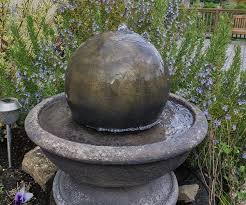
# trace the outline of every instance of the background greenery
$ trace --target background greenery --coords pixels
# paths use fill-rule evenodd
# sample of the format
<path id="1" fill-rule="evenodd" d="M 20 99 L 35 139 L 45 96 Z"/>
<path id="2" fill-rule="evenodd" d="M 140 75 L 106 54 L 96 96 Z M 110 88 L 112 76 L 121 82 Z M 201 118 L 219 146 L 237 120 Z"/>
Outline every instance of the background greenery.
<path id="1" fill-rule="evenodd" d="M 23 112 L 23 118 L 30 109 L 44 98 L 64 91 L 64 73 L 71 55 L 79 45 L 93 35 L 110 30 L 123 29 L 125 24 L 132 30 L 138 33 L 155 45 L 164 59 L 169 65 L 169 69 L 172 76 L 172 91 L 186 98 L 201 108 L 206 115 L 209 122 L 209 130 L 207 138 L 199 148 L 195 150 L 189 160 L 191 165 L 200 168 L 210 195 L 210 205 L 216 199 L 222 204 L 237 204 L 246 198 L 242 187 L 245 182 L 246 172 L 245 162 L 246 140 L 246 72 L 240 69 L 240 48 L 237 48 L 232 64 L 228 70 L 222 68 L 226 59 L 226 50 L 230 42 L 231 35 L 230 30 L 230 22 L 227 16 L 220 16 L 220 22 L 212 35 L 209 46 L 205 37 L 206 28 L 196 11 L 178 10 L 178 0 L 168 1 L 161 0 L 149 1 L 145 0 L 125 1 L 120 0 L 108 1 L 69 1 L 69 3 L 52 2 L 48 1 L 34 9 L 30 0 L 26 0 L 18 6 L 10 6 L 9 1 L 5 0 L 1 5 L 3 19 L 1 23 L 1 43 L 0 62 L 0 96 L 14 96 L 20 99 L 24 107 Z M 54 5 L 58 8 L 53 18 L 49 18 Z"/>
<path id="2" fill-rule="evenodd" d="M 190 3 L 193 5 L 202 3 L 201 6 L 202 4 L 204 8 L 216 8 L 233 9 L 246 9 L 246 2 L 242 0 L 241 1 L 239 0 L 190 0 Z"/>

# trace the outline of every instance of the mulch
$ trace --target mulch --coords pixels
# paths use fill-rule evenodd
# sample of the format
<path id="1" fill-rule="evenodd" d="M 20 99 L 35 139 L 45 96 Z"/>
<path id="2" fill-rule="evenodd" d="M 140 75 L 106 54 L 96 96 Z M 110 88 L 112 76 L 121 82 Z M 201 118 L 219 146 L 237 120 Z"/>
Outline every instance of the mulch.
<path id="1" fill-rule="evenodd" d="M 21 184 L 25 183 L 28 188 L 29 186 L 29 192 L 35 194 L 33 198 L 27 205 L 49 205 L 49 197 L 50 193 L 47 193 L 42 190 L 38 184 L 36 184 L 32 177 L 27 174 L 21 170 L 21 164 L 24 156 L 27 152 L 35 147 L 35 144 L 30 141 L 25 132 L 24 128 L 13 128 L 12 131 L 13 138 L 12 145 L 12 168 L 10 169 L 8 168 L 7 147 L 7 143 L 5 137 L 1 143 L 0 141 L 0 205 L 13 205 L 14 195 L 17 189 Z M 3 137 L 3 132 L 2 135 Z"/>

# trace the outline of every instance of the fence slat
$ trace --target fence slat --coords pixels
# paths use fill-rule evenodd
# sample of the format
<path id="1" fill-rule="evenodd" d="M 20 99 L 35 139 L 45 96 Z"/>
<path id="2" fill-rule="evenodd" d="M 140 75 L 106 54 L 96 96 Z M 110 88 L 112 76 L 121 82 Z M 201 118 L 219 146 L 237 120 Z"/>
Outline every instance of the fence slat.
<path id="1" fill-rule="evenodd" d="M 201 14 L 202 19 L 204 20 L 205 24 L 207 27 L 207 32 L 213 32 L 218 23 L 219 19 L 219 15 L 227 13 L 231 20 L 233 26 L 232 29 L 232 35 L 243 35 L 244 38 L 246 38 L 246 10 L 236 9 L 229 9 L 209 8 L 200 8 L 196 10 Z M 190 8 L 189 10 L 195 10 L 191 8 Z"/>

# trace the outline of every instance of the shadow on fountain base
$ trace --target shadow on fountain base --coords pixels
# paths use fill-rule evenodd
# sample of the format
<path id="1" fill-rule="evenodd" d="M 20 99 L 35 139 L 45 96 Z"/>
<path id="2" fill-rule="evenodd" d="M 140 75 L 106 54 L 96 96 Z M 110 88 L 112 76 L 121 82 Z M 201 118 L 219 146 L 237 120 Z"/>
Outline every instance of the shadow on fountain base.
<path id="1" fill-rule="evenodd" d="M 54 180 L 53 185 L 53 195 L 54 199 L 52 199 L 50 205 L 112 205 L 167 205 L 175 205 L 177 201 L 178 195 L 178 185 L 177 180 L 173 172 L 168 173 L 160 178 L 150 182 L 149 184 L 138 186 L 132 187 L 110 188 L 106 188 L 83 184 L 78 184 L 68 175 L 61 171 L 58 171 Z"/>

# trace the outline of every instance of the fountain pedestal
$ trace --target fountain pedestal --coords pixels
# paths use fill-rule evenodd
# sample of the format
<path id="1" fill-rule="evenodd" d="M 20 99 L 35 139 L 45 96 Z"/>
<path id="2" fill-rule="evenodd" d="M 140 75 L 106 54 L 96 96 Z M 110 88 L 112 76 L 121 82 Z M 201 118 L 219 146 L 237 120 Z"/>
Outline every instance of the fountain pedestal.
<path id="1" fill-rule="evenodd" d="M 175 205 L 177 201 L 178 195 L 178 186 L 176 178 L 173 172 L 167 174 L 158 179 L 152 181 L 148 184 L 130 187 L 108 188 L 98 187 L 91 185 L 84 184 L 80 184 L 73 179 L 68 175 L 61 171 L 58 171 L 54 180 L 53 189 L 53 194 L 56 204 L 57 205 Z"/>

